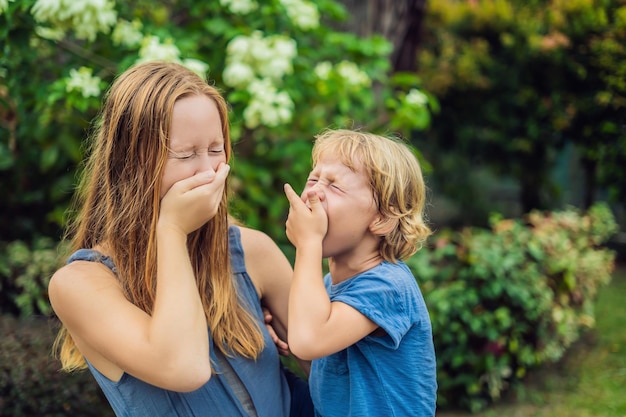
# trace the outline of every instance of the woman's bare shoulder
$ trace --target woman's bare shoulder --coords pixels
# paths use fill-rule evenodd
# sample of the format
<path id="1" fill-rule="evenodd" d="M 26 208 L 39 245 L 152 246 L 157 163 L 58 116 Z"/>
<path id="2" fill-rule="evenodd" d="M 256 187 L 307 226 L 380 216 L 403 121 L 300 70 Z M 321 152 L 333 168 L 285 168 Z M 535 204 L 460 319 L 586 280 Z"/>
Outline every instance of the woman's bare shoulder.
<path id="1" fill-rule="evenodd" d="M 98 286 L 105 282 L 118 282 L 112 271 L 104 264 L 98 262 L 78 260 L 65 265 L 57 270 L 50 279 L 50 285 L 62 287 L 72 287 L 76 286 L 83 287 L 89 287 L 93 285 Z"/>
<path id="2" fill-rule="evenodd" d="M 62 315 L 66 306 L 81 304 L 90 299 L 90 297 L 95 296 L 111 291 L 121 294 L 122 290 L 120 283 L 108 267 L 98 262 L 80 261 L 76 261 L 62 267 L 55 272 L 51 278 L 48 285 L 48 290 L 49 298 L 54 310 Z"/>
<path id="3" fill-rule="evenodd" d="M 279 248 L 271 237 L 262 231 L 243 226 L 238 226 L 240 230 L 242 243 L 245 254 L 251 253 L 260 254 L 271 252 Z"/>
<path id="4" fill-rule="evenodd" d="M 262 231 L 240 226 L 242 242 L 246 266 L 249 274 L 261 292 L 264 296 L 268 290 L 271 292 L 273 286 L 278 285 L 282 282 L 290 282 L 292 273 L 291 265 L 285 255 L 273 239 L 268 235 Z"/>

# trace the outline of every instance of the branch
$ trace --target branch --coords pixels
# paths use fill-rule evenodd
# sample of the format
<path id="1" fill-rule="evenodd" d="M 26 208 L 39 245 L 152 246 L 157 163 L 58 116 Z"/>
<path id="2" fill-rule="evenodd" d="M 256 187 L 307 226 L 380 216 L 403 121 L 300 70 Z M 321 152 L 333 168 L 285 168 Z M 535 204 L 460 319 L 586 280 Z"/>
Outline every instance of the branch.
<path id="1" fill-rule="evenodd" d="M 78 56 L 87 60 L 95 63 L 111 73 L 116 74 L 118 70 L 117 66 L 114 62 L 95 54 L 80 46 L 73 42 L 65 40 L 59 40 L 58 45 L 64 49 Z"/>

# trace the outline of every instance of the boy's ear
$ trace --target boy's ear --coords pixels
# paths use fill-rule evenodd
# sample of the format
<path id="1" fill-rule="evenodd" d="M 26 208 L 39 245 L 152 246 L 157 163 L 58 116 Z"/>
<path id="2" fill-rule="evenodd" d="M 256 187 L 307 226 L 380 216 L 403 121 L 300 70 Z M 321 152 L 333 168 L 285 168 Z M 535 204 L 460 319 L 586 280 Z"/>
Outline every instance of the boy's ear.
<path id="1" fill-rule="evenodd" d="M 384 236 L 390 233 L 397 227 L 398 223 L 398 218 L 390 218 L 381 216 L 377 216 L 377 218 L 373 220 L 368 229 L 375 235 L 380 236 Z"/>

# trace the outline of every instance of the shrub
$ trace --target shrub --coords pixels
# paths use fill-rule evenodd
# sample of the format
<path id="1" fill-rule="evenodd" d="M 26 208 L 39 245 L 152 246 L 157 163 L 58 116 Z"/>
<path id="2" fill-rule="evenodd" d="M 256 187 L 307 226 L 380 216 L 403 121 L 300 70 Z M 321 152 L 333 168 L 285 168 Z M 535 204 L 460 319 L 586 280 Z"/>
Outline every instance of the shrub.
<path id="1" fill-rule="evenodd" d="M 67 374 L 60 371 L 60 362 L 50 356 L 51 347 L 57 328 L 48 318 L 35 317 L 18 319 L 4 314 L 0 319 L 0 332 L 3 336 L 0 340 L 0 408 L 2 416 L 23 417 L 39 416 L 52 417 L 78 416 L 85 417 L 106 417 L 113 416 L 112 411 L 97 384 L 89 372 Z"/>
<path id="2" fill-rule="evenodd" d="M 614 253 L 601 246 L 617 229 L 613 215 L 606 205 L 598 204 L 584 214 L 572 209 L 550 213 L 534 212 L 519 220 L 493 218 L 491 230 L 471 228 L 458 232 L 440 232 L 432 245 L 419 252 L 407 262 L 420 282 L 431 316 L 438 363 L 439 407 L 460 406 L 475 412 L 496 399 L 513 383 L 522 379 L 530 367 L 558 360 L 572 343 L 579 338 L 582 331 L 594 325 L 593 307 L 598 287 L 609 283 L 614 264 Z"/>
<path id="3" fill-rule="evenodd" d="M 51 239 L 43 237 L 35 239 L 31 246 L 22 241 L 16 241 L 9 243 L 0 243 L 0 314 L 20 315 L 25 317 L 37 314 L 47 315 L 51 313 L 51 309 L 48 299 L 47 288 L 50 277 L 60 265 L 57 249 L 57 244 Z"/>

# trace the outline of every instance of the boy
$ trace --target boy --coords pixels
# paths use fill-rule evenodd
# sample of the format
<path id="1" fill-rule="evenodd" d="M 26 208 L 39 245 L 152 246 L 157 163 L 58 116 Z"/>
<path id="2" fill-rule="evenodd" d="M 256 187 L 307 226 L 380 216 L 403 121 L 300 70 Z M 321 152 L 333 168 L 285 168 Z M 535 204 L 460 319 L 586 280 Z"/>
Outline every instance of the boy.
<path id="1" fill-rule="evenodd" d="M 300 198 L 287 183 L 284 190 L 291 206 L 286 225 L 287 236 L 296 249 L 294 277 L 290 291 L 288 321 L 290 350 L 299 358 L 313 360 L 309 382 L 317 416 L 327 417 L 402 416 L 434 416 L 437 390 L 435 357 L 430 319 L 421 293 L 413 275 L 402 261 L 415 253 L 431 232 L 423 220 L 425 187 L 419 163 L 407 146 L 396 140 L 367 133 L 344 130 L 329 130 L 317 137 L 312 154 L 313 168 Z M 322 279 L 322 258 L 328 258 L 329 273 Z"/>

